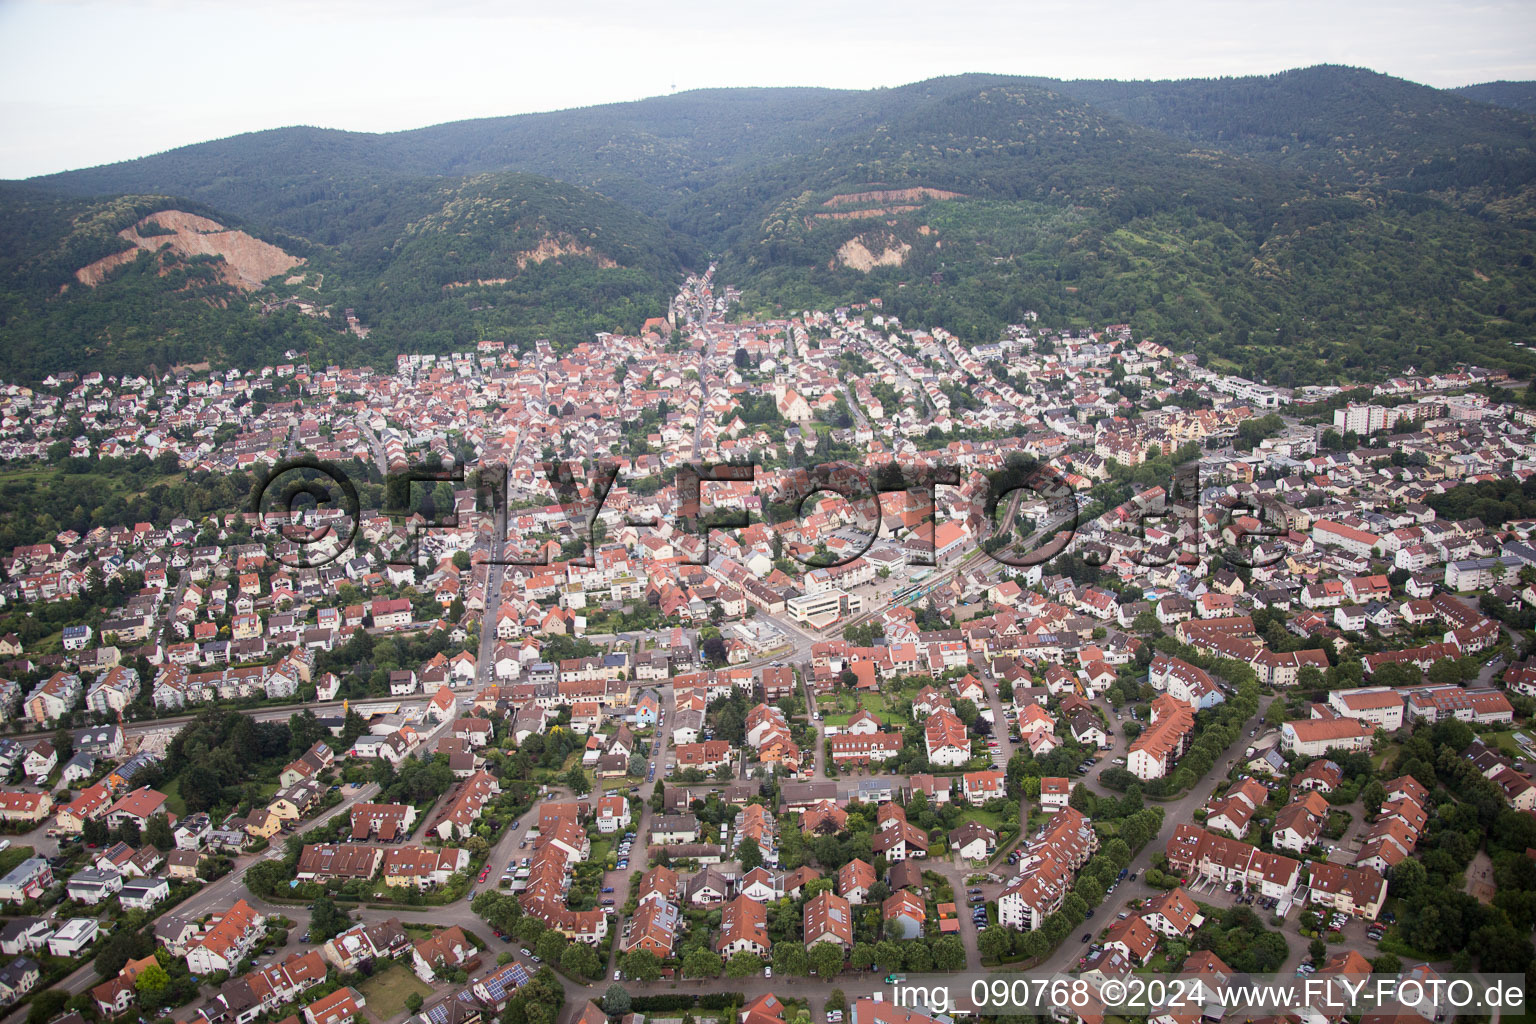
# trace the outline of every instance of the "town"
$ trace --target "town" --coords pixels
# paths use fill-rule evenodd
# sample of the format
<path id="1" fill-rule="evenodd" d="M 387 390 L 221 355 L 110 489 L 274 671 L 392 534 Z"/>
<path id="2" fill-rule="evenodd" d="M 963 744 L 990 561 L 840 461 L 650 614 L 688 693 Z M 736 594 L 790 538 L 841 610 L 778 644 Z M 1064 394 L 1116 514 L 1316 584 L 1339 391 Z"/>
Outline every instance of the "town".
<path id="1" fill-rule="evenodd" d="M 1527 970 L 1536 883 L 1536 657 L 1536 412 L 1504 372 L 1477 368 L 1290 390 L 1228 375 L 1120 325 L 1068 331 L 1030 317 L 984 344 L 887 316 L 879 300 L 773 320 L 749 320 L 711 267 L 636 336 L 605 334 L 579 345 L 400 356 L 394 368 L 283 365 L 109 377 L 87 370 L 0 389 L 0 473 L 124 466 L 142 485 L 65 513 L 19 510 L 1 584 L 0 994 L 9 1024 L 114 1019 L 204 1024 L 643 1022 L 646 1015 L 765 1024 L 922 1024 L 951 1017 L 877 998 L 893 978 L 938 972 L 1066 972 L 1097 986 L 1141 972 L 1222 981 L 1233 974 L 1355 975 Z M 250 504 L 300 454 L 355 475 L 360 508 Z M 877 479 L 892 466 L 954 469 L 953 485 L 880 488 L 869 500 L 803 485 L 804 471 L 842 461 Z M 549 464 L 616 465 L 612 489 L 558 503 Z M 702 479 L 691 505 L 680 471 L 753 466 L 751 479 Z M 391 481 L 429 464 L 453 472 L 391 494 Z M 1103 1004 L 1057 1015 L 1063 1024 L 1103 1024 Z M 1061 492 L 1030 489 L 1029 472 L 1047 472 Z M 1168 1010 L 1154 1024 L 1193 1024 L 1196 1015 Z"/>

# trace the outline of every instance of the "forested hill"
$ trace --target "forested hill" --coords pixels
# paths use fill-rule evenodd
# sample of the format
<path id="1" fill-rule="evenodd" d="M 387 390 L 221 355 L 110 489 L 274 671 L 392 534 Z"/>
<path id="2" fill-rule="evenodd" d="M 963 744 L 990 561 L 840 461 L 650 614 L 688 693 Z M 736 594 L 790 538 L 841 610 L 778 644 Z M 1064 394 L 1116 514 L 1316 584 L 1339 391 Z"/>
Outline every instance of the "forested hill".
<path id="1" fill-rule="evenodd" d="M 1444 92 L 1363 70 L 1323 66 L 1269 76 L 1171 82 L 1054 81 L 976 74 L 863 92 L 814 89 L 710 90 L 554 113 L 474 120 L 385 135 L 291 128 L 238 136 L 129 162 L 39 178 L 0 193 L 0 224 L 27 224 L 22 241 L 0 240 L 0 374 L 26 373 L 89 349 L 90 358 L 129 363 L 150 340 L 103 339 L 91 320 L 73 341 L 85 305 L 101 317 L 126 279 L 131 307 L 155 323 L 197 302 L 198 333 L 213 319 L 243 320 L 241 339 L 212 353 L 226 359 L 296 342 L 352 360 L 500 335 L 520 344 L 545 335 L 563 345 L 658 314 L 681 273 L 713 253 L 753 310 L 778 311 L 879 296 L 907 320 L 948 325 L 969 341 L 987 340 L 1025 310 L 1083 325 L 1122 321 L 1217 364 L 1286 384 L 1370 376 L 1386 365 L 1431 369 L 1470 359 L 1524 370 L 1534 359 L 1522 346 L 1535 322 L 1536 118 L 1508 106 L 1519 83 Z M 210 279 L 168 290 L 166 268 L 137 257 L 90 288 L 58 289 L 59 247 L 80 246 L 81 225 L 112 223 L 89 244 L 121 247 L 122 199 L 105 203 L 118 219 L 85 210 L 115 194 L 168 196 L 304 259 L 301 268 L 253 288 Z M 371 332 L 365 343 L 341 334 L 340 312 L 350 306 Z M 174 269 L 209 275 L 188 257 Z"/>
<path id="2" fill-rule="evenodd" d="M 1493 105 L 1521 111 L 1530 114 L 1536 114 L 1536 82 L 1512 82 L 1503 80 L 1463 87 L 1454 91 L 1469 99 Z"/>
<path id="3" fill-rule="evenodd" d="M 367 228 L 343 245 L 321 245 L 285 232 L 261 229 L 202 203 L 164 196 L 130 196 L 101 200 L 62 198 L 18 187 L 0 188 L 0 376 L 33 379 L 64 368 L 119 373 L 204 361 L 245 366 L 273 362 L 289 350 L 307 354 L 311 362 L 354 365 L 387 359 L 399 350 L 448 351 L 491 335 L 527 345 L 540 336 L 579 340 L 602 330 L 634 331 L 665 307 L 684 268 L 699 261 L 694 245 L 651 218 L 581 187 L 530 175 L 500 174 L 464 179 L 412 179 L 394 183 L 377 199 Z M 345 322 L 348 309 L 356 316 L 356 331 Z"/>
<path id="4" fill-rule="evenodd" d="M 1463 96 L 1360 69 L 1322 66 L 1268 76 L 1156 82 L 1078 81 L 1059 83 L 1064 92 L 1143 125 L 1202 146 L 1248 155 L 1276 166 L 1295 168 L 1333 183 L 1384 185 L 1412 192 L 1499 197 L 1518 192 L 1536 181 L 1536 160 L 1532 159 L 1536 120 Z"/>

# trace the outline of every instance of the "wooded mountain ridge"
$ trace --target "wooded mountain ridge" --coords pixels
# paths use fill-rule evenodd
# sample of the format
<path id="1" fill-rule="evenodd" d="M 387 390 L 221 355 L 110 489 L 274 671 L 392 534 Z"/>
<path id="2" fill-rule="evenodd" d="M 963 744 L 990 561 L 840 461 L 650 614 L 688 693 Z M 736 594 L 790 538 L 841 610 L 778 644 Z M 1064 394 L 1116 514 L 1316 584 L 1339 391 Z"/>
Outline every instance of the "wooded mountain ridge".
<path id="1" fill-rule="evenodd" d="M 124 369 L 200 357 L 248 362 L 294 346 L 345 363 L 465 346 L 482 336 L 574 344 L 599 329 L 631 330 L 660 312 L 681 274 L 714 256 L 754 312 L 793 310 L 878 296 L 908 323 L 945 325 L 969 341 L 985 341 L 1029 308 L 1058 323 L 1124 322 L 1207 361 L 1285 384 L 1362 377 L 1388 365 L 1429 370 L 1468 360 L 1526 370 L 1536 358 L 1522 346 L 1536 316 L 1536 162 L 1532 83 L 1496 83 L 1443 91 L 1359 69 L 1319 66 L 1276 75 L 1160 82 L 1066 81 L 976 74 L 861 92 L 802 88 L 706 90 L 569 111 L 463 121 L 384 136 L 296 127 L 241 135 L 131 161 L 0 185 L 0 374 L 25 376 L 60 368 Z M 158 209 L 204 216 L 302 257 L 302 268 L 250 295 L 234 294 L 195 260 L 140 254 L 94 288 L 68 287 L 80 266 L 127 248 L 117 233 Z M 365 340 L 343 331 L 346 307 L 370 330 Z"/>

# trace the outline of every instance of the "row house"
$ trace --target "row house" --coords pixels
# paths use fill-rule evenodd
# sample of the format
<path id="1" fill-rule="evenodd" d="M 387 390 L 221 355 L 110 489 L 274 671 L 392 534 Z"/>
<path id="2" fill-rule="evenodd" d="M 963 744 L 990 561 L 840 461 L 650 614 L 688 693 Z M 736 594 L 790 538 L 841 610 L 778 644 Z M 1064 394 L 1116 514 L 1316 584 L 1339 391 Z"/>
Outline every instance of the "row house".
<path id="1" fill-rule="evenodd" d="M 900 732 L 874 732 L 836 735 L 827 739 L 826 743 L 833 762 L 840 765 L 878 763 L 896 757 L 901 751 L 903 738 Z"/>
<path id="2" fill-rule="evenodd" d="M 1281 748 L 1291 753 L 1307 757 L 1315 757 L 1335 749 L 1350 751 L 1370 749 L 1377 728 L 1369 722 L 1353 718 L 1338 717 L 1325 719 L 1307 719 L 1284 722 L 1281 729 Z"/>
<path id="3" fill-rule="evenodd" d="M 1065 807 L 1054 815 L 1041 836 L 1028 844 L 1019 862 L 1019 874 L 1001 893 L 998 900 L 999 922 L 1005 927 L 1026 931 L 1039 930 L 1047 917 L 1060 908 L 1069 891 L 1075 874 L 1091 857 L 1098 847 L 1098 838 L 1089 819 L 1076 809 Z"/>
<path id="4" fill-rule="evenodd" d="M 57 672 L 41 683 L 25 698 L 24 707 L 26 716 L 41 726 L 61 718 L 73 709 L 81 698 L 82 684 L 79 675 Z"/>
<path id="5" fill-rule="evenodd" d="M 1151 724 L 1136 737 L 1127 756 L 1127 769 L 1138 778 L 1145 781 L 1164 777 L 1192 743 L 1195 719 L 1193 708 L 1165 693 L 1154 699 L 1151 710 Z"/>
<path id="6" fill-rule="evenodd" d="M 195 975 L 207 975 L 220 971 L 229 972 L 252 952 L 265 931 L 265 918 L 248 905 L 245 900 L 240 899 L 227 910 L 214 918 L 202 933 L 190 941 L 186 954 L 188 970 Z"/>
<path id="7" fill-rule="evenodd" d="M 474 823 L 481 817 L 485 805 L 501 791 L 495 778 L 484 770 L 480 770 L 450 790 L 440 809 L 429 825 L 428 830 L 444 841 L 466 838 L 471 834 Z"/>
<path id="8" fill-rule="evenodd" d="M 1179 824 L 1168 842 L 1166 852 L 1171 870 L 1179 873 L 1198 876 L 1220 884 L 1235 882 L 1245 888 L 1276 899 L 1289 899 L 1300 883 L 1300 862 L 1282 855 L 1265 853 L 1250 845 L 1217 835 L 1192 824 Z"/>

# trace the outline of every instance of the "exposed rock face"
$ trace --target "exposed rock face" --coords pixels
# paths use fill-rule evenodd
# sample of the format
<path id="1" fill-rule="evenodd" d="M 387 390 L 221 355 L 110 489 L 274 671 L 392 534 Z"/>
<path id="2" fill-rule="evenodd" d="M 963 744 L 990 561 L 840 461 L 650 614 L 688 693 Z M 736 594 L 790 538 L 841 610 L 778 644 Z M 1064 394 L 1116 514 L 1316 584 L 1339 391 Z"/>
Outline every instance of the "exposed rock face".
<path id="1" fill-rule="evenodd" d="M 846 241 L 837 251 L 837 257 L 845 265 L 865 273 L 878 266 L 900 266 L 911 249 L 911 245 L 905 242 L 873 240 L 873 244 L 880 247 L 878 252 L 871 248 L 868 235 L 860 235 Z"/>
<path id="2" fill-rule="evenodd" d="M 210 219 L 181 211 L 168 210 L 152 213 L 118 234 L 134 247 L 96 261 L 76 271 L 75 277 L 83 284 L 93 287 L 101 283 L 112 270 L 135 259 L 141 250 L 155 252 L 168 248 L 182 256 L 208 255 L 223 259 L 221 271 L 227 283 L 244 291 L 259 289 L 265 280 L 303 263 L 303 259 L 292 256 L 279 247 L 260 240 L 242 231 L 229 229 Z M 139 229 L 151 225 L 167 233 L 143 235 Z"/>
<path id="3" fill-rule="evenodd" d="M 606 269 L 614 268 L 618 265 L 614 260 L 599 254 L 589 246 L 583 245 L 570 236 L 562 234 L 558 236 L 545 235 L 534 249 L 517 254 L 517 263 L 520 270 L 530 263 L 541 263 L 549 259 L 570 255 L 580 256 L 591 260 L 598 266 Z"/>
<path id="4" fill-rule="evenodd" d="M 825 201 L 822 206 L 831 207 L 855 204 L 904 202 L 908 203 L 959 198 L 963 197 L 962 193 L 926 187 L 862 192 L 837 195 Z"/>

